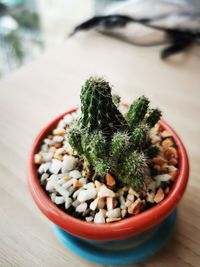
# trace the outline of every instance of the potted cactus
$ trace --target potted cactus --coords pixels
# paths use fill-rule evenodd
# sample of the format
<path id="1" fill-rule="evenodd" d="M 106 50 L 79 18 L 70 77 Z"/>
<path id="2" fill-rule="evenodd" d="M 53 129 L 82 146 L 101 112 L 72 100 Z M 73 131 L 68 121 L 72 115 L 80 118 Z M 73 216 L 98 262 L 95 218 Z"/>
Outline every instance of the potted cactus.
<path id="1" fill-rule="evenodd" d="M 87 80 L 82 88 L 80 97 L 81 101 L 80 110 L 75 109 L 61 116 L 55 120 L 42 131 L 36 140 L 30 157 L 29 178 L 29 185 L 33 196 L 37 204 L 44 214 L 56 225 L 54 228 L 57 235 L 68 247 L 82 256 L 98 263 L 115 264 L 122 264 L 136 262 L 154 253 L 167 241 L 175 220 L 175 209 L 185 189 L 188 177 L 188 165 L 187 154 L 181 141 L 176 134 L 164 121 L 160 120 L 161 114 L 160 110 L 150 108 L 149 100 L 144 96 L 139 97 L 123 112 L 125 106 L 121 104 L 118 96 L 112 96 L 110 84 L 103 79 L 96 77 L 92 77 Z M 110 246 L 114 247 L 117 252 L 110 251 Z"/>

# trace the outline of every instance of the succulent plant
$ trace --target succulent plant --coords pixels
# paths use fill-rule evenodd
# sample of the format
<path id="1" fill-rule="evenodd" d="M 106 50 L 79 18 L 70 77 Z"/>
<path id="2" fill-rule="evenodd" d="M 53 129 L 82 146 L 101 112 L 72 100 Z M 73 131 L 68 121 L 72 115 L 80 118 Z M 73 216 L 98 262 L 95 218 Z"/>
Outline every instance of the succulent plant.
<path id="1" fill-rule="evenodd" d="M 144 96 L 140 97 L 132 103 L 124 117 L 118 108 L 121 99 L 117 96 L 112 96 L 110 84 L 101 78 L 91 77 L 85 83 L 81 91 L 81 116 L 70 130 L 68 134 L 68 141 L 77 154 L 83 158 L 94 172 L 94 177 L 102 176 L 108 173 L 112 174 L 121 183 L 131 185 L 137 188 L 142 188 L 148 167 L 147 160 L 155 156 L 158 152 L 158 148 L 152 144 L 149 135 L 149 131 L 157 122 L 160 119 L 161 113 L 158 109 L 149 109 L 149 100 Z"/>

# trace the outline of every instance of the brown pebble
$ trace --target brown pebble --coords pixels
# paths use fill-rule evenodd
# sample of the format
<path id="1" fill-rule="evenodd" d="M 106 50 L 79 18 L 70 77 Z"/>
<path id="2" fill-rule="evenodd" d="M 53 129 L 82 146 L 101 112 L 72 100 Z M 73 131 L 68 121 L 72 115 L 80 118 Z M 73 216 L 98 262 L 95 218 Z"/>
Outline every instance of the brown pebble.
<path id="1" fill-rule="evenodd" d="M 53 136 L 52 135 L 48 135 L 47 139 L 48 138 L 50 140 L 54 139 L 53 138 Z"/>
<path id="2" fill-rule="evenodd" d="M 106 175 L 106 184 L 109 186 L 113 186 L 117 183 L 116 182 L 113 176 L 108 173 Z"/>
<path id="3" fill-rule="evenodd" d="M 162 146 L 164 150 L 174 145 L 174 143 L 172 139 L 171 138 L 167 138 L 163 140 L 162 145 Z"/>
<path id="4" fill-rule="evenodd" d="M 73 184 L 73 186 L 76 190 L 77 189 L 83 186 L 82 182 L 81 184 L 77 179 Z"/>
<path id="5" fill-rule="evenodd" d="M 55 148 L 61 148 L 62 147 L 62 143 L 58 142 L 55 142 L 54 145 Z"/>
<path id="6" fill-rule="evenodd" d="M 166 174 L 167 173 L 169 173 L 169 167 L 166 163 L 161 166 L 160 171 Z"/>
<path id="7" fill-rule="evenodd" d="M 172 171 L 174 172 L 170 172 L 169 175 L 173 178 L 170 180 L 174 181 L 176 179 L 177 175 L 177 171 Z"/>
<path id="8" fill-rule="evenodd" d="M 169 160 L 173 158 L 177 159 L 177 152 L 175 148 L 174 147 L 170 147 L 168 148 L 164 151 L 164 155 L 167 160 Z"/>
<path id="9" fill-rule="evenodd" d="M 178 162 L 177 160 L 178 159 L 172 158 L 168 160 L 168 164 L 171 165 L 172 165 L 176 166 Z"/>
<path id="10" fill-rule="evenodd" d="M 167 161 L 163 158 L 164 157 L 158 156 L 156 157 L 151 160 L 150 159 L 150 163 L 161 166 Z"/>
<path id="11" fill-rule="evenodd" d="M 139 213 L 140 213 L 143 208 L 144 204 L 139 197 L 137 200 L 128 207 L 128 212 L 129 214 L 133 214 L 135 215 Z"/>
<path id="12" fill-rule="evenodd" d="M 159 188 L 154 198 L 154 201 L 157 203 L 161 202 L 164 198 L 165 196 L 162 188 Z"/>

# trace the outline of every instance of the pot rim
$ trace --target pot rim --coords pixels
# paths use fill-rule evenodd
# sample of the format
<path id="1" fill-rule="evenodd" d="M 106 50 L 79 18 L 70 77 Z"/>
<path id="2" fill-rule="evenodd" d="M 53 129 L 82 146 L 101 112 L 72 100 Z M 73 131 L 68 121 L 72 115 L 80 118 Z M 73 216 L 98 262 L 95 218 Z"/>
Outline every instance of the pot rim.
<path id="1" fill-rule="evenodd" d="M 55 224 L 64 230 L 76 236 L 87 239 L 101 241 L 106 241 L 126 238 L 143 232 L 159 224 L 175 209 L 185 190 L 188 181 L 189 171 L 189 164 L 186 150 L 181 140 L 175 131 L 162 119 L 159 122 L 162 128 L 171 133 L 177 146 L 178 154 L 178 172 L 176 180 L 168 195 L 165 199 L 155 206 L 137 215 L 124 219 L 120 221 L 108 224 L 96 224 L 92 222 L 87 222 L 76 218 L 64 212 L 55 204 L 51 200 L 40 184 L 36 166 L 34 162 L 34 156 L 38 151 L 44 137 L 55 127 L 59 120 L 63 118 L 66 115 L 74 112 L 78 109 L 74 108 L 58 116 L 43 128 L 36 138 L 33 144 L 28 161 L 28 185 L 33 198 L 40 210 Z"/>

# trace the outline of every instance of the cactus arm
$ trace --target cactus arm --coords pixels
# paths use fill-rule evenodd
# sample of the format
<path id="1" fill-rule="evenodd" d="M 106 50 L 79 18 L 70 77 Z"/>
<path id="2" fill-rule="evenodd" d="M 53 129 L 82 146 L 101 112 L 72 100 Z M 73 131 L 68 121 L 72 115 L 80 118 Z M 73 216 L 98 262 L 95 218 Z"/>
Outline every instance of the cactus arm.
<path id="1" fill-rule="evenodd" d="M 140 97 L 132 103 L 126 115 L 126 119 L 130 128 L 133 129 L 143 120 L 145 116 L 148 109 L 149 101 L 145 96 L 142 96 Z"/>
<path id="2" fill-rule="evenodd" d="M 142 186 L 145 174 L 145 172 L 147 165 L 146 160 L 143 154 L 136 152 L 134 152 L 130 154 L 129 155 L 124 161 L 121 166 L 120 172 L 118 176 L 121 182 L 126 184 L 139 187 Z"/>
<path id="3" fill-rule="evenodd" d="M 150 128 L 154 127 L 155 125 L 159 120 L 161 116 L 161 111 L 158 109 L 151 109 L 149 112 L 148 116 L 145 118 L 145 121 Z"/>
<path id="4" fill-rule="evenodd" d="M 69 143 L 74 151 L 75 151 L 80 155 L 84 154 L 83 153 L 83 151 L 81 141 L 81 133 L 79 129 L 75 127 L 73 127 L 73 129 L 72 127 L 68 133 L 67 138 Z"/>

